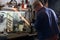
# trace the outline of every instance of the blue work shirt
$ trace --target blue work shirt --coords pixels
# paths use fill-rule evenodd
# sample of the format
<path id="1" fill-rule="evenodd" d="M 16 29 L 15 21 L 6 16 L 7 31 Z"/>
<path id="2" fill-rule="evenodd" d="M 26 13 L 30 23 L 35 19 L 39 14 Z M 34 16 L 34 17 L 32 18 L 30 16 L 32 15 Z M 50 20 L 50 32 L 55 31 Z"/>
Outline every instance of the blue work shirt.
<path id="1" fill-rule="evenodd" d="M 55 13 L 52 9 L 43 7 L 36 13 L 37 15 L 36 20 L 34 24 L 34 28 L 35 26 L 37 33 L 38 31 L 38 37 L 40 40 L 43 39 L 49 38 L 53 36 L 54 35 L 59 33 L 58 26 L 58 19 Z"/>

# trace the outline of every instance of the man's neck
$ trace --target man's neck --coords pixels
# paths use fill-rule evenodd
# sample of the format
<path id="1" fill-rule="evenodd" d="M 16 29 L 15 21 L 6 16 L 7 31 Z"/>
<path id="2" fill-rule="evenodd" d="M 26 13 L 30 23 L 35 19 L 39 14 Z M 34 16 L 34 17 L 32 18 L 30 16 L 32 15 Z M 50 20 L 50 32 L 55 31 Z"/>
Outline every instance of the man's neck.
<path id="1" fill-rule="evenodd" d="M 38 12 L 40 10 L 42 10 L 40 9 L 44 7 L 40 7 L 38 8 L 37 8 L 36 12 Z"/>

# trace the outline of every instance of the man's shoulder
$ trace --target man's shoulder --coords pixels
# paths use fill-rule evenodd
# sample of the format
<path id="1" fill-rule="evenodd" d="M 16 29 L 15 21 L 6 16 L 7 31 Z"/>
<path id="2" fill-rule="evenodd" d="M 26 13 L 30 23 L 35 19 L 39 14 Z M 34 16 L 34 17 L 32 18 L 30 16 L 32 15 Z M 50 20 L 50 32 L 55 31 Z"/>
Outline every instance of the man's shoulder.
<path id="1" fill-rule="evenodd" d="M 50 8 L 46 8 L 46 10 L 48 10 L 54 12 L 54 10 Z"/>
<path id="2" fill-rule="evenodd" d="M 50 8 L 44 7 L 43 6 L 42 10 L 39 11 L 41 12 L 45 12 L 45 10 L 51 11 L 54 12 L 54 10 Z"/>

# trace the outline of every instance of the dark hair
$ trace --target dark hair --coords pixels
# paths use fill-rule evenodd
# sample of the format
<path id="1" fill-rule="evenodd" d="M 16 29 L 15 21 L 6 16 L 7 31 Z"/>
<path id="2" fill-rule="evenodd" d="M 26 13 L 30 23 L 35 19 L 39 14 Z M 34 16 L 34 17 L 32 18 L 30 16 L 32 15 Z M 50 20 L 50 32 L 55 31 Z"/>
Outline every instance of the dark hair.
<path id="1" fill-rule="evenodd" d="M 49 0 L 39 0 L 44 6 L 48 1 Z"/>

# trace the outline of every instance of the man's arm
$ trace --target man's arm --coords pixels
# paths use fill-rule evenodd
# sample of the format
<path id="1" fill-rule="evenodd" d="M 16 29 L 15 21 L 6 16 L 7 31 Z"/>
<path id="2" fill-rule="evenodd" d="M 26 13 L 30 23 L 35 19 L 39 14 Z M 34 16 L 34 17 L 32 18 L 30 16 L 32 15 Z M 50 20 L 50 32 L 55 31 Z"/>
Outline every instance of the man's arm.
<path id="1" fill-rule="evenodd" d="M 41 28 L 41 24 L 43 20 L 43 12 L 39 12 L 41 13 L 37 13 L 37 16 L 35 21 L 34 26 L 36 29 L 40 29 Z"/>

